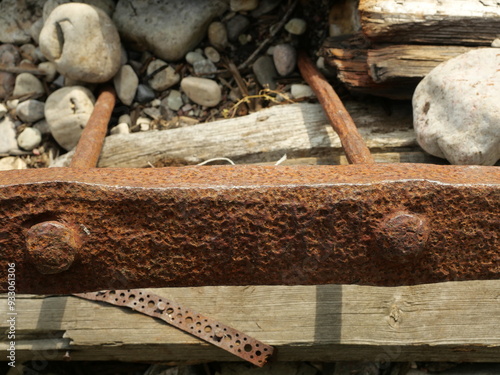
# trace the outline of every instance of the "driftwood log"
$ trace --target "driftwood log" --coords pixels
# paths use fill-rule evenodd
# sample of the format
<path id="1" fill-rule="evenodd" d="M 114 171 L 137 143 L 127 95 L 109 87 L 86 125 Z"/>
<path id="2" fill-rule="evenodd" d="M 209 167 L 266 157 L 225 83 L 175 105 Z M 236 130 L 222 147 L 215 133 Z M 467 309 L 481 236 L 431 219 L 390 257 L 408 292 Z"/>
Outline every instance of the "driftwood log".
<path id="1" fill-rule="evenodd" d="M 386 362 L 411 361 L 469 361 L 496 362 L 500 354 L 500 281 L 473 281 L 386 288 L 349 285 L 299 286 L 289 287 L 280 286 L 216 287 L 157 289 L 153 292 L 192 308 L 278 348 L 277 361 L 315 361 L 370 360 Z M 18 362 L 36 360 L 61 360 L 67 351 L 72 360 L 169 361 L 183 362 L 232 361 L 239 359 L 159 321 L 127 309 L 67 296 L 38 296 L 18 295 L 16 302 L 17 320 L 16 353 Z M 0 297 L 0 314 L 6 318 L 7 297 Z M 0 342 L 0 350 L 7 353 L 7 340 L 5 334 Z M 1 319 L 0 328 L 6 332 L 8 328 L 6 319 Z"/>
<path id="2" fill-rule="evenodd" d="M 330 16 L 332 36 L 325 42 L 323 52 L 327 62 L 337 68 L 339 78 L 352 92 L 367 93 L 397 99 L 410 99 L 417 84 L 424 76 L 440 63 L 475 48 L 489 47 L 494 40 L 499 37 L 500 19 L 500 5 L 497 1 L 463 0 L 381 0 L 360 0 L 356 15 L 346 14 L 347 19 Z M 332 12 L 337 14 L 349 4 L 351 9 L 356 9 L 354 0 L 345 0 L 334 5 Z M 344 27 L 335 27 L 335 23 L 344 24 Z"/>
<path id="3" fill-rule="evenodd" d="M 319 158 L 335 164 L 345 163 L 339 138 L 331 128 L 320 105 L 303 103 L 299 104 L 276 106 L 242 117 L 167 130 L 107 136 L 97 167 L 139 167 L 194 164 L 216 157 L 227 157 L 238 163 L 255 163 L 276 162 L 285 154 L 290 158 Z M 395 155 L 387 157 L 387 153 L 402 153 L 401 160 L 409 162 L 437 160 L 425 154 L 418 148 L 412 125 L 412 116 L 411 107 L 408 103 L 372 102 L 347 102 L 346 106 L 367 144 L 374 154 L 376 161 L 397 161 Z M 72 153 L 68 153 L 56 160 L 53 166 L 63 166 L 68 164 Z"/>

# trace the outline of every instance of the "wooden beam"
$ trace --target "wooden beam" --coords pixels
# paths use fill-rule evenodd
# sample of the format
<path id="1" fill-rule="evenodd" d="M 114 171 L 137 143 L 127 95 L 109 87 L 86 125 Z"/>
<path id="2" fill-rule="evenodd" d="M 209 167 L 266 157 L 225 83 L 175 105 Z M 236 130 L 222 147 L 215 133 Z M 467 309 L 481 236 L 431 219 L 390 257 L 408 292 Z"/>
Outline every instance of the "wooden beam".
<path id="1" fill-rule="evenodd" d="M 302 103 L 289 105 L 274 106 L 247 116 L 168 130 L 107 136 L 97 167 L 145 167 L 149 165 L 194 164 L 216 157 L 227 157 L 239 163 L 253 163 L 279 160 L 285 153 L 290 157 L 328 156 L 342 151 L 340 140 L 329 124 L 320 105 Z M 416 139 L 412 126 L 412 112 L 410 103 L 358 102 L 346 102 L 347 108 L 369 148 L 388 151 L 400 148 L 417 147 Z M 66 166 L 72 153 L 68 153 L 52 166 Z"/>
<path id="2" fill-rule="evenodd" d="M 372 42 L 379 43 L 408 44 L 408 43 L 427 44 L 456 45 L 489 46 L 498 36 L 498 31 L 500 27 L 500 6 L 497 1 L 488 0 L 360 0 L 359 7 L 361 28 L 365 36 Z"/>
<path id="3" fill-rule="evenodd" d="M 154 293 L 167 297 L 223 322 L 276 347 L 278 351 L 277 360 L 288 361 L 304 360 L 317 361 L 364 360 L 387 361 L 497 361 L 500 354 L 500 280 L 460 282 L 386 288 L 349 285 L 299 286 L 289 287 L 279 286 L 215 287 L 156 289 Z M 61 360 L 67 349 L 73 360 L 170 361 L 181 362 L 231 361 L 237 358 L 152 318 L 125 309 L 68 296 L 39 296 L 17 295 L 16 353 L 18 361 L 34 359 Z M 0 300 L 0 315 L 6 316 L 7 301 L 4 295 Z M 0 342 L 0 351 L 7 352 L 7 341 L 5 334 Z M 0 326 L 3 332 L 7 330 L 7 319 L 1 319 Z"/>

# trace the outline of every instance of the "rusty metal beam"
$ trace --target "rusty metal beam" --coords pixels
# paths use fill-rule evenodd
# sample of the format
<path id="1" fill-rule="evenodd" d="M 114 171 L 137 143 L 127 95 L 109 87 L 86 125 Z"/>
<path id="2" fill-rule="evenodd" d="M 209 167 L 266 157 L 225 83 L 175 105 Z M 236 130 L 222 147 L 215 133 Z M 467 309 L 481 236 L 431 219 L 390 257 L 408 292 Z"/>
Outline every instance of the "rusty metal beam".
<path id="1" fill-rule="evenodd" d="M 6 291 L 8 263 L 16 263 L 16 291 L 27 293 L 69 293 L 108 289 L 122 289 L 171 286 L 357 283 L 375 285 L 404 285 L 455 280 L 500 279 L 500 169 L 496 167 L 473 167 L 394 164 L 362 166 L 264 167 L 260 166 L 163 168 L 159 169 L 78 169 L 58 168 L 38 170 L 8 171 L 0 173 L 0 291 Z M 30 236 L 38 223 L 53 222 L 55 235 L 44 244 L 30 243 Z M 57 222 L 71 230 L 58 232 Z"/>

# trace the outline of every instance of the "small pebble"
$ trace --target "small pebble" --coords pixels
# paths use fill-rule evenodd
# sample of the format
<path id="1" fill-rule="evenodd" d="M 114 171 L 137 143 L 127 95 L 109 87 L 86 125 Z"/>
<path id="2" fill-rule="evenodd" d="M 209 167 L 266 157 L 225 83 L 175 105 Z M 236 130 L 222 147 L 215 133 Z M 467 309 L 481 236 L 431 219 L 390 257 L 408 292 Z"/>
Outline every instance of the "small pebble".
<path id="1" fill-rule="evenodd" d="M 115 90 L 116 88 L 116 94 L 123 104 L 127 105 L 131 105 L 135 96 L 139 82 L 139 80 L 136 74 L 133 69 L 130 65 L 123 65 L 113 79 Z"/>
<path id="2" fill-rule="evenodd" d="M 147 107 L 143 109 L 143 114 L 144 114 L 151 118 L 155 120 L 158 120 L 161 116 L 160 109 L 157 107 Z"/>
<path id="3" fill-rule="evenodd" d="M 193 69 L 195 73 L 195 74 L 208 76 L 214 73 L 218 70 L 217 69 L 213 62 L 207 59 L 203 59 L 203 60 L 196 61 L 193 65 Z"/>
<path id="4" fill-rule="evenodd" d="M 250 26 L 250 20 L 246 17 L 240 14 L 236 15 L 227 22 L 227 31 L 228 39 L 233 42 L 238 40 L 239 36 Z"/>
<path id="5" fill-rule="evenodd" d="M 19 53 L 14 45 L 8 44 L 2 44 L 0 47 L 0 64 L 10 67 L 11 66 L 16 66 L 19 62 L 21 58 Z M 4 72 L 0 72 L 0 99 L 3 99 L 11 95 L 15 82 L 15 75 L 11 73 Z"/>
<path id="6" fill-rule="evenodd" d="M 45 94 L 45 91 L 43 85 L 39 79 L 32 74 L 28 73 L 21 73 L 16 77 L 14 89 L 13 93 L 13 97 L 17 98 L 30 95 L 36 96 Z"/>
<path id="7" fill-rule="evenodd" d="M 314 92 L 313 91 L 310 87 L 310 86 L 303 84 L 292 84 L 291 87 L 291 94 L 293 98 L 298 99 L 306 97 L 311 97 L 315 96 Z"/>
<path id="8" fill-rule="evenodd" d="M 57 71 L 55 63 L 46 61 L 48 62 L 43 62 L 38 65 L 38 68 L 46 73 L 47 74 L 43 77 L 46 82 L 50 82 L 54 81 L 55 77 L 56 77 Z"/>
<path id="9" fill-rule="evenodd" d="M 126 123 L 120 123 L 114 127 L 110 130 L 110 134 L 112 135 L 119 134 L 128 134 L 130 133 L 130 129 L 128 124 Z"/>
<path id="10" fill-rule="evenodd" d="M 131 124 L 131 120 L 130 115 L 126 114 L 124 114 L 120 116 L 118 120 L 119 123 L 125 123 L 130 126 Z"/>
<path id="11" fill-rule="evenodd" d="M 297 60 L 297 54 L 295 48 L 289 44 L 281 44 L 276 46 L 275 47 L 273 53 L 273 59 L 277 72 L 282 76 L 286 76 L 293 72 L 295 68 Z"/>
<path id="12" fill-rule="evenodd" d="M 0 121 L 8 112 L 8 108 L 2 103 L 0 103 Z"/>
<path id="13" fill-rule="evenodd" d="M 5 157 L 0 159 L 0 170 L 4 171 L 7 170 L 25 169 L 27 168 L 27 164 L 21 158 L 17 157 L 9 156 L 10 157 Z"/>
<path id="14" fill-rule="evenodd" d="M 41 132 L 42 136 L 51 134 L 50 128 L 48 122 L 44 119 L 42 120 L 41 120 L 32 125 L 33 128 L 37 129 Z"/>
<path id="15" fill-rule="evenodd" d="M 157 98 L 156 98 L 154 99 L 150 102 L 150 105 L 153 107 L 159 107 L 161 103 L 161 100 Z"/>
<path id="16" fill-rule="evenodd" d="M 491 46 L 491 47 L 496 48 L 500 48 L 500 38 L 495 39 L 492 43 Z"/>
<path id="17" fill-rule="evenodd" d="M 170 66 L 164 61 L 158 59 L 153 61 L 148 65 L 147 72 L 148 75 L 152 74 L 153 72 L 162 67 L 167 66 L 167 67 L 157 73 L 148 81 L 150 85 L 154 90 L 161 91 L 165 90 L 179 83 L 180 79 L 180 75 Z"/>
<path id="18" fill-rule="evenodd" d="M 257 80 L 262 87 L 267 87 L 273 90 L 276 89 L 276 82 L 275 80 L 278 75 L 275 68 L 272 58 L 266 55 L 260 57 L 253 63 L 252 68 Z"/>
<path id="19" fill-rule="evenodd" d="M 18 149 L 18 144 L 17 144 L 15 128 L 15 123 L 11 120 L 9 116 L 5 116 L 3 120 L 0 121 L 0 153 L 4 154 L 9 152 L 9 151 L 14 149 Z"/>
<path id="20" fill-rule="evenodd" d="M 39 146 L 41 142 L 42 138 L 41 132 L 37 128 L 26 127 L 18 136 L 17 140 L 19 147 L 25 150 L 30 151 Z"/>
<path id="21" fill-rule="evenodd" d="M 10 99 L 12 100 L 7 100 L 6 103 L 7 108 L 10 110 L 16 109 L 19 103 L 19 99 Z"/>
<path id="22" fill-rule="evenodd" d="M 220 22 L 214 22 L 209 25 L 208 31 L 208 39 L 211 45 L 220 50 L 224 50 L 228 45 L 228 37 L 227 30 L 224 24 Z"/>
<path id="23" fill-rule="evenodd" d="M 180 91 L 176 90 L 171 90 L 171 91 L 168 96 L 166 101 L 168 108 L 169 108 L 174 111 L 178 111 L 183 105 L 183 100 Z"/>
<path id="24" fill-rule="evenodd" d="M 219 85 L 214 81 L 206 78 L 192 77 L 185 77 L 181 82 L 181 87 L 188 97 L 194 102 L 200 105 L 211 107 L 216 106 L 221 100 L 221 89 Z"/>
<path id="25" fill-rule="evenodd" d="M 16 114 L 19 119 L 25 122 L 33 123 L 44 118 L 44 113 L 45 103 L 37 100 L 31 99 L 32 100 L 27 100 L 20 103 L 18 105 L 16 108 Z"/>
<path id="26" fill-rule="evenodd" d="M 197 62 L 205 59 L 201 53 L 193 51 L 187 53 L 185 58 L 188 63 L 192 65 L 193 65 Z"/>
<path id="27" fill-rule="evenodd" d="M 207 58 L 214 63 L 218 63 L 220 60 L 220 56 L 219 52 L 213 47 L 209 46 L 205 48 L 204 53 Z"/>
<path id="28" fill-rule="evenodd" d="M 139 84 L 136 93 L 135 101 L 136 101 L 142 104 L 149 102 L 155 98 L 155 94 L 153 90 L 148 86 L 143 84 Z"/>
<path id="29" fill-rule="evenodd" d="M 298 18 L 293 18 L 287 22 L 284 28 L 287 31 L 291 34 L 296 35 L 301 35 L 305 33 L 307 26 L 307 24 L 305 20 Z"/>
<path id="30" fill-rule="evenodd" d="M 149 118 L 145 117 L 138 117 L 136 121 L 136 127 L 139 127 L 139 129 L 141 132 L 148 131 L 150 128 L 151 121 Z"/>
<path id="31" fill-rule="evenodd" d="M 257 8 L 259 4 L 259 0 L 230 0 L 230 9 L 235 12 L 245 11 L 249 11 L 253 10 Z"/>

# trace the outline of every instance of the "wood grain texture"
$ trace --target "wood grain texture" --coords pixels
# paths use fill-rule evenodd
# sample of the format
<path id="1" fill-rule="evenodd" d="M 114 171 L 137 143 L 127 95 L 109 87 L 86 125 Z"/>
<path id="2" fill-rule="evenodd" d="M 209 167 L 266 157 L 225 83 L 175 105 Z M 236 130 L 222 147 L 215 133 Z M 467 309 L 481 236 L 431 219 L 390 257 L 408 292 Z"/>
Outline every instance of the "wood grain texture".
<path id="1" fill-rule="evenodd" d="M 410 361 L 497 361 L 500 354 L 500 281 L 472 281 L 389 288 L 339 285 L 285 287 L 281 286 L 216 287 L 157 289 L 151 291 L 190 307 L 278 348 L 277 359 L 285 361 L 300 360 L 334 361 L 345 360 Z M 126 309 L 66 296 L 39 296 L 17 295 L 17 310 L 16 343 L 18 360 L 36 357 L 59 361 L 68 349 L 73 360 L 171 361 L 187 362 L 239 360 L 229 354 L 202 342 L 164 323 Z M 6 301 L 4 295 L 0 300 L 0 314 L 6 316 Z M 7 343 L 5 335 L 0 342 L 0 350 L 5 351 Z M 0 327 L 4 332 L 7 328 L 7 321 L 1 320 Z"/>
<path id="2" fill-rule="evenodd" d="M 494 0 L 360 0 L 359 7 L 362 31 L 371 42 L 388 42 L 392 44 L 411 43 L 429 44 L 489 46 L 498 36 L 498 30 L 500 26 L 500 4 Z"/>
<path id="3" fill-rule="evenodd" d="M 342 153 L 340 139 L 330 126 L 321 106 L 317 104 L 297 104 L 276 106 L 242 117 L 168 130 L 107 136 L 97 167 L 146 167 L 150 164 L 160 163 L 165 159 L 179 163 L 194 164 L 216 157 L 227 157 L 239 163 L 253 163 L 279 160 L 285 153 L 290 157 L 300 157 L 323 156 Z M 377 150 L 390 150 L 402 148 L 417 147 L 416 138 L 413 130 L 411 106 L 409 103 L 384 105 L 383 102 L 347 102 L 346 106 L 368 147 Z M 57 160 L 53 166 L 66 166 L 73 153 L 69 153 Z"/>

